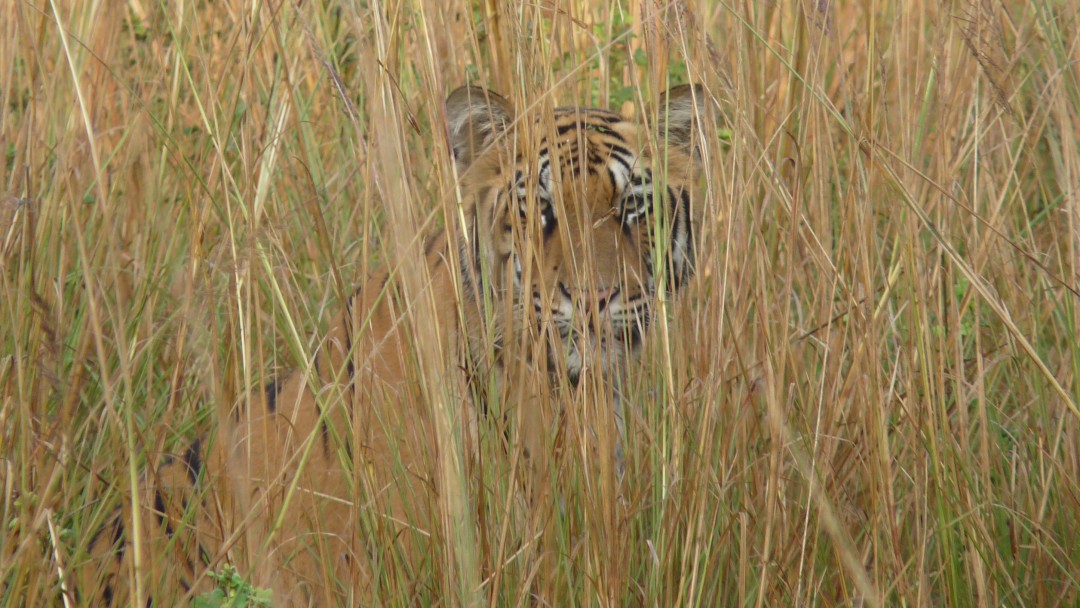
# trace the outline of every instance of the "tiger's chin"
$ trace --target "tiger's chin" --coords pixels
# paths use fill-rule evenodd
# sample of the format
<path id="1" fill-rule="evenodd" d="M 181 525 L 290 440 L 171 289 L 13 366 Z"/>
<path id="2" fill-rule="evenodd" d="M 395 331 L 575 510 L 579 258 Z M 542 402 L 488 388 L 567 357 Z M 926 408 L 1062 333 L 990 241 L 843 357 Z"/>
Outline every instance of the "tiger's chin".
<path id="1" fill-rule="evenodd" d="M 560 377 L 565 377 L 571 387 L 577 387 L 585 376 L 593 376 L 598 382 L 609 383 L 617 383 L 635 356 L 641 339 L 641 331 L 636 325 L 633 329 L 615 330 L 610 325 L 601 329 L 572 330 L 551 349 L 548 356 L 549 372 L 556 380 Z"/>

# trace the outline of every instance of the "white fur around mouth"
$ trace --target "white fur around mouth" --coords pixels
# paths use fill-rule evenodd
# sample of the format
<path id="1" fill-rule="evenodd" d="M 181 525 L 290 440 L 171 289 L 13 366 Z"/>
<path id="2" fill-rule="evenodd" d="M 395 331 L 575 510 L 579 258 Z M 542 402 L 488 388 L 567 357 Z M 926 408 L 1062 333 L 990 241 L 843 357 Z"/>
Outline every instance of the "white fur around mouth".
<path id="1" fill-rule="evenodd" d="M 562 338 L 562 360 L 550 361 L 555 368 L 564 366 L 568 377 L 575 383 L 585 371 L 590 369 L 599 370 L 605 373 L 615 372 L 617 367 L 627 357 L 627 350 L 623 342 L 617 339 L 610 329 L 599 332 L 589 330 L 584 332 L 573 330 L 569 335 Z"/>

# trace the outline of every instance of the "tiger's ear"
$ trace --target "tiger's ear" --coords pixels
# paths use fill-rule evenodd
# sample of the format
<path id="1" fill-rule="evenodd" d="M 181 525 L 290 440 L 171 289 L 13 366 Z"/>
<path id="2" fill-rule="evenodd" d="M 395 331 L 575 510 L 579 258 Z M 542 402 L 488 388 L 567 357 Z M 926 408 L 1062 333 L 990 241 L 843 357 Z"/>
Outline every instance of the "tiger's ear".
<path id="1" fill-rule="evenodd" d="M 681 85 L 671 88 L 661 96 L 657 110 L 659 142 L 664 143 L 668 146 L 681 149 L 697 158 L 700 158 L 700 149 L 703 144 L 701 126 L 707 111 L 705 89 L 700 85 Z"/>
<path id="2" fill-rule="evenodd" d="M 449 136 L 453 154 L 460 170 L 467 168 L 488 145 L 511 124 L 513 117 L 512 106 L 504 97 L 482 88 L 465 86 L 454 90 L 446 99 L 446 113 Z"/>

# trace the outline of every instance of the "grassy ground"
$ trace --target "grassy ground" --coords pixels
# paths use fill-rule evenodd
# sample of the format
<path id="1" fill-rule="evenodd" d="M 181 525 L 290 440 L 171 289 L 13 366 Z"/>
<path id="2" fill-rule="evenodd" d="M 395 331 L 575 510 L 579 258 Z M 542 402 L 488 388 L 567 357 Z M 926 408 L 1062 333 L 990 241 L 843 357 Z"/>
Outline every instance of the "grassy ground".
<path id="1" fill-rule="evenodd" d="M 476 531 L 477 570 L 441 584 L 456 597 L 515 606 L 530 592 L 564 605 L 735 606 L 840 605 L 1076 606 L 1080 601 L 1080 346 L 1080 5 L 1069 2 L 678 2 L 448 3 L 441 1 L 253 3 L 53 1 L 0 3 L 0 605 L 59 605 L 73 598 L 71 573 L 87 560 L 88 536 L 111 510 L 131 499 L 144 464 L 176 449 L 270 373 L 305 361 L 344 293 L 387 257 L 386 248 L 443 221 L 439 202 L 452 187 L 438 104 L 467 78 L 515 97 L 639 109 L 672 82 L 700 81 L 723 110 L 730 143 L 708 149 L 706 213 L 698 277 L 654 333 L 631 391 L 627 479 L 621 488 L 595 484 L 586 459 L 566 457 L 558 550 L 534 570 L 516 561 L 497 525 Z M 425 602 L 404 589 L 387 604 Z M 491 486 L 490 505 L 507 498 L 504 484 Z M 478 594 L 455 586 L 478 580 Z"/>

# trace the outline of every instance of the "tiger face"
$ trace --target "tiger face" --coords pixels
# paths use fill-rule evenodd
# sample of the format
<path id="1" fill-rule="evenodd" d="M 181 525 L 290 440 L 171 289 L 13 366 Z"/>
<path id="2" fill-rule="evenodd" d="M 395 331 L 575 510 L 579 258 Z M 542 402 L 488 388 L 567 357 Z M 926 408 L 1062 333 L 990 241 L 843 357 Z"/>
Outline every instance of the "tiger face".
<path id="1" fill-rule="evenodd" d="M 563 370 L 575 385 L 584 369 L 594 365 L 608 372 L 638 345 L 650 323 L 659 291 L 676 292 L 693 272 L 694 247 L 693 193 L 698 169 L 692 149 L 697 104 L 704 100 L 704 91 L 686 85 L 668 92 L 660 109 L 661 119 L 654 133 L 614 112 L 599 109 L 559 108 L 547 115 L 515 116 L 510 103 L 495 94 L 474 88 L 458 89 L 447 101 L 448 121 L 465 204 L 471 206 L 472 225 L 459 230 L 457 241 L 465 290 L 475 301 L 509 302 L 509 318 L 495 310 L 497 345 L 512 336 L 543 348 L 549 371 Z M 656 159 L 649 142 L 659 143 Z"/>

